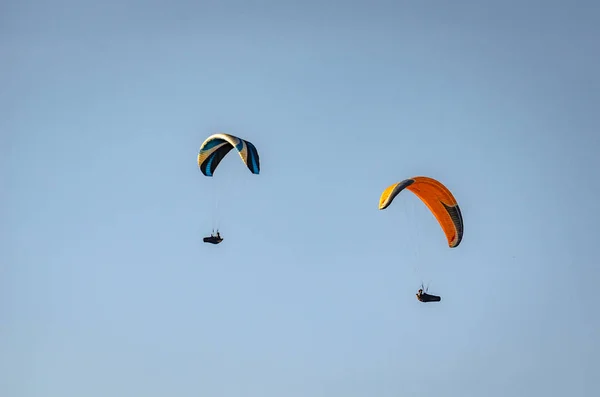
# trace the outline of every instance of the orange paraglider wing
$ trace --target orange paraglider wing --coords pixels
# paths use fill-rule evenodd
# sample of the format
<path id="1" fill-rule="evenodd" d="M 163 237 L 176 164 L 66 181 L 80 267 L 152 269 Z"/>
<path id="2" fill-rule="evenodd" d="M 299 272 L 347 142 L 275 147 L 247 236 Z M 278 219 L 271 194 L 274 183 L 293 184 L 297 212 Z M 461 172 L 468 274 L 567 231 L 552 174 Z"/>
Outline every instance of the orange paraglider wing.
<path id="1" fill-rule="evenodd" d="M 461 211 L 456 200 L 452 194 L 443 184 L 436 180 L 428 177 L 418 176 L 393 184 L 385 189 L 380 198 L 379 209 L 382 210 L 388 207 L 399 193 L 405 189 L 409 190 L 422 200 L 436 218 L 447 238 L 448 244 L 451 248 L 457 247 L 462 240 L 464 228 Z"/>

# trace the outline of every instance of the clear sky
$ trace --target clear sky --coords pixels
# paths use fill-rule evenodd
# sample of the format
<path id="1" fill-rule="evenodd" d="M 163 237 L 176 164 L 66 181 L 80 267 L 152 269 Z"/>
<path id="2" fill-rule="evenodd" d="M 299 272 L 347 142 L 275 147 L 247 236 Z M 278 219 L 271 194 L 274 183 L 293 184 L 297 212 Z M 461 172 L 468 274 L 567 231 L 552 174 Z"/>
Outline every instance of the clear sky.
<path id="1" fill-rule="evenodd" d="M 600 150 L 600 4 L 596 1 L 281 1 L 54 1 L 4 0 L 0 6 L 1 217 L 0 268 L 0 395 L 8 397 L 189 397 L 297 397 L 488 396 L 492 397 L 600 395 L 600 311 L 597 296 Z M 460 201 L 465 223 L 465 236 L 460 247 L 450 250 L 436 220 L 409 191 L 382 212 L 376 206 L 386 186 L 414 175 L 429 175 L 445 183 Z M 261 175 L 252 175 L 235 154 L 226 158 L 212 180 L 197 170 L 196 155 L 202 140 L 219 130 L 253 141 L 261 155 Z M 419 304 L 414 294 L 423 280 L 443 300 L 437 304 Z M 217 246 L 202 243 L 217 216 L 225 241 Z M 215 187 L 219 189 L 220 203 L 215 209 Z"/>

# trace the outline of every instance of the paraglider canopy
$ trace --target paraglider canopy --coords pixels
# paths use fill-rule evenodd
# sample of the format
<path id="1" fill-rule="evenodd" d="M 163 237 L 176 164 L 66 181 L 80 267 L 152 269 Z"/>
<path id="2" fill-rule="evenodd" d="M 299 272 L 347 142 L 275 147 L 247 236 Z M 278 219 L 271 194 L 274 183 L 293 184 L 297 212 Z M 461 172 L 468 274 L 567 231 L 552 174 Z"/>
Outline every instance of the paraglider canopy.
<path id="1" fill-rule="evenodd" d="M 391 185 L 384 190 L 380 198 L 379 205 L 380 210 L 386 209 L 393 201 L 397 195 L 406 189 L 414 193 L 426 205 L 436 218 L 446 236 L 449 247 L 454 248 L 461 243 L 464 229 L 461 211 L 456 200 L 450 191 L 441 183 L 434 179 L 423 176 L 417 176 Z"/>
<path id="2" fill-rule="evenodd" d="M 260 174 L 260 162 L 258 152 L 253 144 L 250 142 L 229 134 L 217 133 L 209 137 L 202 143 L 198 155 L 197 163 L 201 171 L 205 176 L 212 177 L 221 160 L 228 154 L 231 149 L 235 148 L 244 163 L 253 174 Z"/>

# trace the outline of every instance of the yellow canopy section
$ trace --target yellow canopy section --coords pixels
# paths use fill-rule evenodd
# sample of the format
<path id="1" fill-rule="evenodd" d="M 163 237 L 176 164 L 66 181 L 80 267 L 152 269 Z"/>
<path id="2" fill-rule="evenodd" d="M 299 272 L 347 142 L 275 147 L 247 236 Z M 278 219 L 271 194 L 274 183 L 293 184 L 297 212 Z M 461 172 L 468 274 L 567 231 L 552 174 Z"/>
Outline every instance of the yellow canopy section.
<path id="1" fill-rule="evenodd" d="M 436 218 L 447 238 L 449 246 L 453 248 L 457 247 L 460 243 L 462 239 L 464 229 L 462 215 L 460 209 L 456 200 L 452 194 L 443 184 L 436 180 L 425 176 L 417 176 L 394 184 L 386 188 L 381 195 L 379 203 L 379 209 L 382 210 L 388 207 L 399 193 L 405 189 L 412 192 L 423 201 Z"/>

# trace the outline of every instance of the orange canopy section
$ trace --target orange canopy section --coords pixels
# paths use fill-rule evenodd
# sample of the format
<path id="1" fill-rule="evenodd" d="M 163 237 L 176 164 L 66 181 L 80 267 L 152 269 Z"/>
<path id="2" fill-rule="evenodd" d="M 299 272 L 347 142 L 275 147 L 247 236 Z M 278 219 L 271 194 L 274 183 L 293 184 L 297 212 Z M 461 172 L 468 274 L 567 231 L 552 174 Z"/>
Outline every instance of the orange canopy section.
<path id="1" fill-rule="evenodd" d="M 394 184 L 386 188 L 380 198 L 379 209 L 382 210 L 388 207 L 399 193 L 405 189 L 407 189 L 412 192 L 423 201 L 436 218 L 447 238 L 449 247 L 454 248 L 460 244 L 463 234 L 463 220 L 461 212 L 457 202 L 453 195 L 443 184 L 436 180 L 425 176 L 417 176 Z"/>

